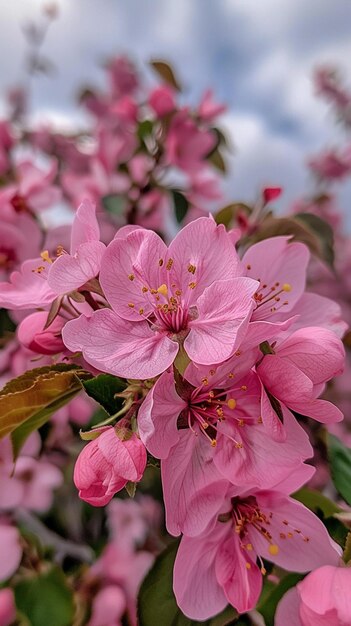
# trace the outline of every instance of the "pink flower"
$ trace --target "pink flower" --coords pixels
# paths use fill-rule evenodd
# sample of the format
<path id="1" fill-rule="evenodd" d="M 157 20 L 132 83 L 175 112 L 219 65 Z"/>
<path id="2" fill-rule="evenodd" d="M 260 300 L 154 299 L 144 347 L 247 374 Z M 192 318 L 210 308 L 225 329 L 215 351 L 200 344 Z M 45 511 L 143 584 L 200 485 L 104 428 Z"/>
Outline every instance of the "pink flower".
<path id="1" fill-rule="evenodd" d="M 220 365 L 211 381 L 190 365 L 184 374 L 196 387 L 184 380 L 176 384 L 173 374 L 166 372 L 160 377 L 144 401 L 138 413 L 138 424 L 140 436 L 150 453 L 160 459 L 166 515 L 167 530 L 177 536 L 181 531 L 189 535 L 195 535 L 202 531 L 212 518 L 227 487 L 226 480 L 233 484 L 262 488 L 272 487 L 285 478 L 313 453 L 307 437 L 288 410 L 285 414 L 286 438 L 284 442 L 275 442 L 265 428 L 260 417 L 260 383 L 253 372 L 236 382 L 232 381 L 235 376 L 222 374 Z M 270 462 L 274 457 L 274 467 Z"/>
<path id="2" fill-rule="evenodd" d="M 145 447 L 135 433 L 126 430 L 120 422 L 116 428 L 109 426 L 95 430 L 98 436 L 84 447 L 76 462 L 74 472 L 74 481 L 81 498 L 90 504 L 96 506 L 104 506 L 112 499 L 113 495 L 125 487 L 128 481 L 139 482 L 143 475 L 147 460 Z"/>
<path id="3" fill-rule="evenodd" d="M 210 131 L 200 129 L 195 122 L 190 116 L 188 111 L 184 109 L 178 112 L 172 119 L 166 140 L 166 158 L 169 163 L 180 168 L 189 174 L 193 174 L 202 168 L 206 158 L 213 148 L 216 142 L 216 136 Z"/>
<path id="4" fill-rule="evenodd" d="M 88 626 L 122 626 L 122 622 L 121 619 L 126 609 L 126 597 L 122 590 L 119 586 L 111 584 L 105 587 L 98 592 L 93 601 L 91 618 L 88 623 Z"/>
<path id="5" fill-rule="evenodd" d="M 48 285 L 58 294 L 68 293 L 82 286 L 91 279 L 98 275 L 100 268 L 102 256 L 105 250 L 105 245 L 99 241 L 100 237 L 100 232 L 95 213 L 95 206 L 89 200 L 85 200 L 79 205 L 72 227 L 70 254 L 62 253 L 49 268 L 48 275 Z"/>
<path id="6" fill-rule="evenodd" d="M 251 610 L 256 606 L 262 587 L 262 574 L 266 574 L 261 558 L 266 559 L 285 569 L 297 572 L 303 572 L 328 564 L 337 565 L 342 550 L 330 538 L 322 522 L 301 504 L 285 495 L 287 489 L 281 484 L 278 491 L 243 492 L 230 488 L 225 502 L 208 528 L 198 537 L 183 536 L 174 565 L 174 590 L 178 605 L 188 618 L 199 620 L 205 620 L 220 612 L 229 601 L 240 613 Z M 294 490 L 298 483 L 306 480 L 306 468 L 302 467 L 295 474 Z"/>
<path id="7" fill-rule="evenodd" d="M 278 605 L 275 618 L 275 626 L 299 626 L 349 626 L 351 622 L 351 569 L 347 567 L 334 567 L 330 565 L 325 565 L 312 572 L 304 579 L 286 593 Z"/>
<path id="8" fill-rule="evenodd" d="M 0 567 L 0 582 L 5 581 L 13 575 L 19 566 L 22 558 L 22 549 L 20 535 L 16 527 L 12 526 L 5 521 L 7 520 L 0 520 L 0 550 L 1 554 Z"/>
<path id="9" fill-rule="evenodd" d="M 12 589 L 8 588 L 4 588 L 0 590 L 0 626 L 11 626 L 16 618 L 16 611 L 14 593 Z"/>
<path id="10" fill-rule="evenodd" d="M 118 99 L 126 95 L 130 95 L 134 93 L 138 87 L 139 83 L 139 78 L 134 64 L 125 56 L 119 56 L 110 60 L 107 65 L 107 69 L 110 80 L 110 84 L 112 96 L 114 99 Z"/>
<path id="11" fill-rule="evenodd" d="M 65 321 L 60 315 L 56 317 L 47 329 L 43 330 L 48 317 L 47 312 L 40 311 L 27 316 L 20 324 L 17 330 L 17 336 L 20 343 L 26 348 L 32 351 L 40 354 L 53 355 L 66 350 L 61 338 L 61 331 L 64 325 Z"/>
<path id="12" fill-rule="evenodd" d="M 213 97 L 213 92 L 211 89 L 207 89 L 203 95 L 200 103 L 198 107 L 198 115 L 202 120 L 210 123 L 214 121 L 216 117 L 225 112 L 227 109 L 226 105 L 220 104 L 215 101 Z"/>
<path id="13" fill-rule="evenodd" d="M 257 368 L 257 372 L 266 390 L 293 411 L 313 418 L 322 423 L 331 423 L 342 420 L 343 416 L 340 410 L 328 401 L 316 399 L 321 393 L 326 382 L 343 371 L 345 354 L 342 342 L 331 331 L 318 327 L 309 327 L 298 330 L 285 340 L 272 346 L 272 354 L 265 355 Z M 276 428 L 280 429 L 278 417 L 272 419 L 272 410 L 267 400 L 262 411 L 263 420 L 268 424 L 271 420 Z"/>
<path id="14" fill-rule="evenodd" d="M 281 187 L 268 187 L 263 189 L 262 194 L 263 200 L 265 205 L 276 199 L 281 195 L 283 191 Z"/>
<path id="15" fill-rule="evenodd" d="M 323 154 L 309 160 L 308 164 L 311 170 L 319 177 L 323 179 L 339 180 L 351 174 L 351 155 L 348 149 L 343 152 L 345 153 L 338 154 L 336 151 L 330 150 Z"/>
<path id="16" fill-rule="evenodd" d="M 45 270 L 42 258 L 27 260 L 23 263 L 20 270 L 12 272 L 9 282 L 0 282 L 0 306 L 13 310 L 25 310 L 37 308 L 46 308 L 51 305 L 57 294 L 49 287 Z"/>
<path id="17" fill-rule="evenodd" d="M 57 174 L 57 160 L 51 160 L 49 167 L 46 171 L 38 167 L 31 161 L 26 160 L 17 164 L 16 171 L 18 178 L 18 183 L 13 186 L 13 196 L 11 203 L 16 210 L 20 210 L 28 208 L 36 213 L 41 211 L 50 207 L 61 198 L 61 194 L 60 189 L 53 183 Z"/>
<path id="18" fill-rule="evenodd" d="M 218 363 L 229 357 L 245 335 L 254 302 L 252 297 L 257 288 L 257 282 L 247 278 L 238 277 L 240 263 L 230 237 L 222 226 L 217 226 L 212 218 L 201 218 L 186 226 L 177 236 L 168 248 L 155 233 L 138 228 L 125 236 L 114 240 L 107 248 L 102 261 L 100 281 L 106 297 L 112 309 L 97 310 L 89 319 L 83 316 L 66 324 L 63 333 L 64 343 L 73 351 L 82 351 L 87 361 L 96 368 L 129 378 L 143 379 L 158 375 L 172 364 L 182 343 L 190 358 L 199 363 Z"/>
<path id="19" fill-rule="evenodd" d="M 37 256 L 40 250 L 41 233 L 39 228 L 35 221 L 26 214 L 13 214 L 13 223 L 2 220 L 0 232 L 0 279 L 6 280 L 10 272 L 18 268 L 20 264 L 30 258 Z"/>
<path id="20" fill-rule="evenodd" d="M 175 101 L 174 90 L 170 87 L 166 85 L 162 85 L 157 87 L 150 93 L 148 102 L 150 106 L 159 118 L 161 118 L 166 115 L 174 111 L 176 105 Z"/>

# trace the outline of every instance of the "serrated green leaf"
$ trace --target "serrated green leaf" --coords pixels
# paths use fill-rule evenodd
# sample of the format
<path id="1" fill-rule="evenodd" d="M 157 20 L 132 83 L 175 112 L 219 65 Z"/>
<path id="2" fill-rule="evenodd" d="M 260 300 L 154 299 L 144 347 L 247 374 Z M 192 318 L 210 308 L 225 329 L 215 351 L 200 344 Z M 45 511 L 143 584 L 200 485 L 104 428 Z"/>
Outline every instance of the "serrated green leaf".
<path id="1" fill-rule="evenodd" d="M 15 594 L 16 606 L 21 613 L 27 617 L 30 626 L 72 626 L 74 615 L 74 606 L 72 590 L 68 586 L 63 572 L 57 568 L 54 568 L 48 572 L 22 581 L 17 584 L 15 588 Z"/>
<path id="2" fill-rule="evenodd" d="M 82 381 L 84 388 L 88 395 L 98 402 L 105 410 L 110 415 L 114 415 L 121 406 L 121 399 L 115 398 L 115 394 L 124 391 L 127 385 L 125 380 L 109 374 L 101 374 L 88 380 L 84 380 Z"/>
<path id="3" fill-rule="evenodd" d="M 333 435 L 329 434 L 328 437 L 328 454 L 330 465 L 332 479 L 335 487 L 347 504 L 351 505 L 351 449 L 343 445 L 339 439 Z"/>
<path id="4" fill-rule="evenodd" d="M 189 619 L 182 613 L 177 605 L 173 591 L 173 567 L 176 554 L 179 545 L 179 541 L 175 541 L 158 556 L 153 566 L 142 583 L 139 594 L 138 601 L 138 608 L 139 626 L 154 626 L 157 624 L 171 626 L 225 626 L 233 621 L 238 615 L 232 607 L 228 607 L 219 615 L 211 619 L 200 622 Z"/>
<path id="5" fill-rule="evenodd" d="M 44 424 L 57 409 L 62 407 L 74 397 L 81 389 L 81 383 L 77 376 L 78 372 L 81 378 L 91 377 L 91 374 L 74 365 L 69 364 L 60 364 L 52 366 L 48 366 L 31 370 L 15 379 L 8 382 L 0 392 L 0 438 L 11 434 L 15 454 L 17 454 L 29 434 Z"/>

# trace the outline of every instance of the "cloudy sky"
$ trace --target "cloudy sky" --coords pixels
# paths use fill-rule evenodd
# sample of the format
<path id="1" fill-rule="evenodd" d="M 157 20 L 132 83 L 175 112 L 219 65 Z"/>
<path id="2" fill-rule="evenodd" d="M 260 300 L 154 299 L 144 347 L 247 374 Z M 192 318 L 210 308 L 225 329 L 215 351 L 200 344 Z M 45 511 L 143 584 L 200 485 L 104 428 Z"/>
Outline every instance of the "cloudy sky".
<path id="1" fill-rule="evenodd" d="M 52 26 L 45 45 L 45 54 L 54 61 L 57 71 L 55 76 L 36 78 L 32 91 L 32 103 L 35 120 L 52 119 L 60 123 L 83 122 L 82 113 L 75 104 L 76 87 L 81 84 L 101 84 L 102 74 L 99 64 L 114 53 L 128 52 L 144 69 L 150 57 L 166 58 L 174 65 L 185 87 L 186 100 L 196 103 L 204 89 L 212 85 L 218 98 L 226 102 L 228 110 L 222 121 L 232 140 L 231 174 L 228 184 L 228 198 L 252 199 L 263 184 L 280 184 L 286 189 L 280 205 L 285 206 L 310 187 L 304 164 L 307 156 L 337 141 L 337 133 L 328 106 L 314 98 L 311 73 L 316 64 L 326 62 L 340 65 L 351 85 L 351 0 L 217 0 L 57 0 L 61 16 Z M 23 62 L 26 45 L 20 28 L 27 19 L 38 19 L 43 0 L 1 0 L 0 5 L 1 32 L 0 43 L 0 88 L 15 84 L 23 78 Z M 351 184 L 343 186 L 340 202 L 346 212 L 349 207 L 351 227 Z"/>

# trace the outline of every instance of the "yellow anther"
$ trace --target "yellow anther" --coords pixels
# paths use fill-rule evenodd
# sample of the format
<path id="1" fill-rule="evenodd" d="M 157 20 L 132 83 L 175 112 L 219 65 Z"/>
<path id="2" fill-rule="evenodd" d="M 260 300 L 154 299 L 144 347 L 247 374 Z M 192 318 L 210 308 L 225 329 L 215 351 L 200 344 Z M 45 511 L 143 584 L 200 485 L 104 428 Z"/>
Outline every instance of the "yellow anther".
<path id="1" fill-rule="evenodd" d="M 262 575 L 266 575 L 267 572 L 266 569 L 262 566 L 260 570 L 262 574 Z"/>
<path id="2" fill-rule="evenodd" d="M 229 380 L 230 379 L 233 379 L 234 377 L 234 373 L 230 372 L 228 375 Z"/>
<path id="3" fill-rule="evenodd" d="M 167 270 L 171 270 L 172 267 L 174 262 L 172 258 L 169 258 L 167 262 L 166 267 Z"/>
<path id="4" fill-rule="evenodd" d="M 188 286 L 189 286 L 190 289 L 194 289 L 196 286 L 196 282 L 190 282 Z"/>
<path id="5" fill-rule="evenodd" d="M 209 383 L 208 379 L 209 378 L 205 377 L 204 378 L 203 377 L 201 381 L 202 383 L 202 384 L 207 386 Z"/>
<path id="6" fill-rule="evenodd" d="M 56 251 L 56 253 L 57 257 L 62 256 L 64 253 L 65 252 L 63 247 L 62 245 L 58 245 Z"/>
<path id="7" fill-rule="evenodd" d="M 235 444 L 235 448 L 237 449 L 241 449 L 243 448 L 243 444 L 238 442 L 238 443 Z"/>
<path id="8" fill-rule="evenodd" d="M 134 303 L 130 303 L 132 302 L 128 303 L 128 307 L 130 308 L 134 308 L 135 307 Z"/>
<path id="9" fill-rule="evenodd" d="M 228 407 L 228 408 L 232 410 L 235 409 L 236 405 L 236 400 L 234 398 L 230 398 L 227 403 Z"/>
<path id="10" fill-rule="evenodd" d="M 246 562 L 245 565 L 248 570 L 252 569 L 251 568 L 251 564 L 248 562 Z"/>
<path id="11" fill-rule="evenodd" d="M 50 258 L 48 250 L 43 250 L 40 255 L 43 261 L 45 262 L 52 263 L 52 259 Z"/>
<path id="12" fill-rule="evenodd" d="M 187 268 L 189 273 L 195 274 L 196 268 L 197 267 L 191 264 L 189 264 L 188 268 Z"/>
<path id="13" fill-rule="evenodd" d="M 144 309 L 142 308 L 139 309 L 139 313 L 141 316 L 144 312 Z"/>
<path id="14" fill-rule="evenodd" d="M 253 549 L 253 547 L 251 543 L 247 543 L 249 544 L 246 544 L 246 548 L 248 551 L 252 551 Z"/>
<path id="15" fill-rule="evenodd" d="M 246 385 L 242 385 L 241 388 L 242 391 L 247 391 L 247 386 Z"/>
<path id="16" fill-rule="evenodd" d="M 292 290 L 292 286 L 288 283 L 284 283 L 282 286 L 282 290 L 285 292 L 290 292 Z"/>
<path id="17" fill-rule="evenodd" d="M 142 292 L 145 293 L 149 292 L 148 291 L 148 288 L 145 286 L 142 287 Z"/>
<path id="18" fill-rule="evenodd" d="M 166 284 L 162 284 L 156 291 L 162 295 L 167 296 L 168 292 L 168 289 Z"/>
<path id="19" fill-rule="evenodd" d="M 159 266 L 161 267 L 162 266 L 164 261 L 162 260 L 164 259 L 159 259 Z"/>
<path id="20" fill-rule="evenodd" d="M 132 281 L 135 279 L 135 275 L 133 274 L 129 274 L 128 277 L 129 280 Z"/>
<path id="21" fill-rule="evenodd" d="M 211 445 L 212 447 L 216 447 L 217 443 L 218 442 L 214 439 L 211 440 Z"/>
<path id="22" fill-rule="evenodd" d="M 237 423 L 238 426 L 243 427 L 245 423 L 243 419 L 240 419 Z"/>
<path id="23" fill-rule="evenodd" d="M 279 552 L 279 546 L 275 544 L 270 544 L 269 547 L 269 554 L 273 556 L 276 556 Z"/>

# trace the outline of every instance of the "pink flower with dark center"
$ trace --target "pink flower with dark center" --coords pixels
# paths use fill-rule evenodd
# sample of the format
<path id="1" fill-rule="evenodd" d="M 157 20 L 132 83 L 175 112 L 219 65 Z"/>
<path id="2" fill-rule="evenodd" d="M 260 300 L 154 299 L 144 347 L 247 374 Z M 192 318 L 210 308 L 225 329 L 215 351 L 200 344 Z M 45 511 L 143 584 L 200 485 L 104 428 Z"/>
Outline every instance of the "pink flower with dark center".
<path id="1" fill-rule="evenodd" d="M 190 365 L 185 374 L 196 386 L 189 384 L 186 380 L 175 382 L 173 373 L 165 372 L 158 380 L 144 401 L 138 413 L 138 425 L 141 438 L 152 455 L 161 459 L 161 467 L 167 528 L 170 533 L 176 535 L 182 531 L 189 535 L 195 535 L 202 531 L 213 515 L 215 508 L 227 487 L 226 480 L 233 484 L 264 488 L 272 487 L 285 478 L 313 453 L 306 434 L 289 412 L 285 412 L 286 438 L 284 442 L 275 442 L 265 428 L 260 415 L 260 383 L 254 373 L 250 373 L 237 383 L 233 380 L 234 374 L 222 380 L 219 366 L 216 378 L 211 384 Z M 270 461 L 271 457 L 275 459 L 273 467 Z M 209 495 L 204 498 L 205 491 Z"/>
<path id="2" fill-rule="evenodd" d="M 108 247 L 102 259 L 100 282 L 111 308 L 97 311 L 89 318 L 81 317 L 66 324 L 63 333 L 64 343 L 73 351 L 82 351 L 87 361 L 97 369 L 130 378 L 144 379 L 158 375 L 172 364 L 181 344 L 192 361 L 204 364 L 220 363 L 233 354 L 245 335 L 254 305 L 253 295 L 257 289 L 257 282 L 251 279 L 240 277 L 240 263 L 230 236 L 222 226 L 217 226 L 212 218 L 200 218 L 187 226 L 179 233 L 168 248 L 156 233 L 136 228 L 124 237 L 116 238 Z"/>
<path id="3" fill-rule="evenodd" d="M 229 601 L 240 613 L 253 609 L 256 605 L 262 588 L 262 577 L 266 572 L 262 559 L 266 559 L 287 570 L 305 572 L 323 565 L 337 565 L 342 550 L 331 539 L 321 521 L 303 505 L 287 496 L 286 491 L 294 490 L 310 476 L 310 470 L 302 465 L 293 478 L 289 478 L 286 485 L 279 484 L 280 491 L 241 492 L 231 487 L 225 500 L 213 521 L 200 536 L 194 537 L 183 536 L 174 565 L 174 590 L 178 605 L 188 618 L 199 620 L 205 620 L 222 611 Z"/>

